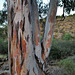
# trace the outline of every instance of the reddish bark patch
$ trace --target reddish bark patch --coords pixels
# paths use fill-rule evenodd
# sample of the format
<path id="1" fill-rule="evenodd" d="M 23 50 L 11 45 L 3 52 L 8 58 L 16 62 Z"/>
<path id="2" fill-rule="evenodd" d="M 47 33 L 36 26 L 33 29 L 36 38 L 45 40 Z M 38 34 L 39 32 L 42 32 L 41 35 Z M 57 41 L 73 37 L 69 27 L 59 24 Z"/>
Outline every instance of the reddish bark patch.
<path id="1" fill-rule="evenodd" d="M 52 23 L 53 23 L 54 19 L 54 16 L 52 15 L 53 16 L 49 16 L 49 22 Z"/>
<path id="2" fill-rule="evenodd" d="M 18 59 L 16 59 L 16 66 L 17 74 L 20 75 L 21 75 L 20 72 L 21 74 L 20 64 Z"/>
<path id="3" fill-rule="evenodd" d="M 21 10 L 17 5 L 16 10 L 16 12 L 21 11 Z"/>
<path id="4" fill-rule="evenodd" d="M 38 45 L 38 41 L 36 39 L 35 45 L 36 43 L 36 47 Z"/>
<path id="5" fill-rule="evenodd" d="M 39 22 L 37 18 L 36 22 L 39 27 Z"/>
<path id="6" fill-rule="evenodd" d="M 16 32 L 14 28 L 13 30 L 13 41 L 17 40 L 16 39 Z"/>
<path id="7" fill-rule="evenodd" d="M 24 53 L 25 55 L 26 51 L 26 44 L 25 40 L 22 39 L 22 50 Z"/>
<path id="8" fill-rule="evenodd" d="M 37 46 L 40 41 L 40 38 L 38 36 L 38 32 L 36 30 L 35 35 L 35 45 Z"/>
<path id="9" fill-rule="evenodd" d="M 52 10 L 52 12 L 50 16 L 49 17 L 49 22 L 54 23 L 55 17 L 55 12 L 56 14 L 55 9 L 56 11 L 55 6 Z"/>
<path id="10" fill-rule="evenodd" d="M 18 4 L 20 5 L 20 0 L 18 0 Z"/>
<path id="11" fill-rule="evenodd" d="M 21 19 L 20 26 L 21 30 L 23 27 L 23 21 Z"/>
<path id="12" fill-rule="evenodd" d="M 33 66 L 33 71 L 35 75 L 36 75 L 35 70 L 34 72 L 34 68 Z"/>

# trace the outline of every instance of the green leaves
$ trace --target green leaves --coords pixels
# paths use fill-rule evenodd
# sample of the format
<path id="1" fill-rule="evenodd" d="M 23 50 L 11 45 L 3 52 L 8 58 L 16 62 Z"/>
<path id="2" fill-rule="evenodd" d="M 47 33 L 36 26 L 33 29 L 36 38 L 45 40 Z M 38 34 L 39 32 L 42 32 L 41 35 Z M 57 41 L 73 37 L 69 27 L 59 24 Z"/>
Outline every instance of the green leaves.
<path id="1" fill-rule="evenodd" d="M 3 8 L 4 9 L 0 10 L 0 25 L 3 25 L 3 22 L 4 24 L 7 20 L 7 0 L 5 0 L 4 5 L 3 3 Z"/>
<path id="2" fill-rule="evenodd" d="M 0 38 L 0 53 L 3 54 L 7 54 L 8 52 L 8 42 L 3 39 Z"/>
<path id="3" fill-rule="evenodd" d="M 72 38 L 71 34 L 67 33 L 69 34 L 65 34 L 63 37 L 64 40 L 71 40 Z"/>
<path id="4" fill-rule="evenodd" d="M 7 10 L 3 11 L 4 10 L 0 11 L 0 23 L 1 25 L 7 21 Z"/>
<path id="5" fill-rule="evenodd" d="M 37 2 L 39 14 L 39 17 L 42 18 L 47 16 L 48 9 L 49 7 L 49 3 L 47 4 L 43 3 L 43 0 L 38 0 Z"/>
<path id="6" fill-rule="evenodd" d="M 68 75 L 74 75 L 75 73 L 75 65 L 73 61 L 68 59 L 63 59 L 65 60 L 60 60 L 58 63 L 59 66 L 64 68 L 66 71 L 67 72 L 63 74 L 66 75 L 64 74 Z"/>
<path id="7" fill-rule="evenodd" d="M 71 10 L 74 11 L 75 9 L 75 0 L 60 0 L 58 6 L 63 7 L 64 5 L 65 13 L 66 11 L 69 15 Z"/>
<path id="8" fill-rule="evenodd" d="M 74 40 L 72 41 L 67 41 L 61 40 L 63 41 L 59 40 L 56 40 L 58 41 L 54 40 L 52 46 L 50 53 L 50 57 L 49 55 L 50 59 L 62 59 L 68 57 L 66 56 L 70 56 L 75 55 L 75 41 Z"/>

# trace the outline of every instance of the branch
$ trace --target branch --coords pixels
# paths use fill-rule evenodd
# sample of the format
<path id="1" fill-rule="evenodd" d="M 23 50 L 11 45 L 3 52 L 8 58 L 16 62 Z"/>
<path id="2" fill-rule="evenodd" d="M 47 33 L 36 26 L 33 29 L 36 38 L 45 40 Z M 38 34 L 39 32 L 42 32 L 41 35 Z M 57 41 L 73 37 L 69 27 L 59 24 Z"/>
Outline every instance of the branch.
<path id="1" fill-rule="evenodd" d="M 56 13 L 57 9 L 58 0 L 50 0 L 50 6 L 49 11 L 46 22 L 45 27 L 45 31 L 43 40 L 44 54 L 43 55 L 45 56 L 43 56 L 45 60 L 49 55 L 50 51 L 52 42 L 53 34 L 55 22 Z"/>
<path id="2" fill-rule="evenodd" d="M 40 28 L 39 24 L 40 26 L 39 21 L 39 17 L 37 5 L 36 0 L 31 0 L 30 2 L 29 0 L 30 6 L 30 12 L 31 18 L 32 30 L 33 40 L 34 52 L 39 61 L 40 62 L 44 63 L 41 56 L 42 56 L 41 53 L 42 55 L 41 51 L 41 47 L 40 38 Z"/>

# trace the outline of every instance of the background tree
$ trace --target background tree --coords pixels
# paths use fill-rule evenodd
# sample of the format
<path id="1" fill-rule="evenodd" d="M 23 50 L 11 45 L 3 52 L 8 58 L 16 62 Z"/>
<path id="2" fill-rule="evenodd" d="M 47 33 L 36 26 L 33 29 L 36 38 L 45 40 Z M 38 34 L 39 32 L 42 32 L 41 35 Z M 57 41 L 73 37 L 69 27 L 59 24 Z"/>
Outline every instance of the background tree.
<path id="1" fill-rule="evenodd" d="M 47 16 L 48 11 L 49 7 L 49 3 L 45 4 L 47 3 L 43 3 L 43 0 L 37 0 L 38 7 L 39 15 L 40 19 L 42 19 Z"/>
<path id="2" fill-rule="evenodd" d="M 38 7 L 39 15 L 39 16 L 42 20 L 43 16 L 46 17 L 47 15 L 48 10 L 49 6 L 49 2 L 48 4 L 43 3 L 43 0 L 37 0 Z M 7 0 L 5 0 L 3 6 L 3 8 L 0 12 L 0 23 L 2 24 L 7 21 Z"/>
<path id="3" fill-rule="evenodd" d="M 49 12 L 47 18 L 45 27 L 45 31 L 44 35 L 43 40 L 44 41 L 40 42 L 40 37 L 39 22 L 39 18 L 37 6 L 36 0 L 10 0 L 6 1 L 8 2 L 8 35 L 9 43 L 8 41 L 9 49 L 8 47 L 9 55 L 10 67 L 10 71 L 12 75 L 16 74 L 19 75 L 45 75 L 44 71 L 45 65 L 45 61 L 49 54 L 51 46 L 53 35 L 54 26 L 56 13 L 58 0 L 50 0 L 50 5 Z"/>
<path id="4" fill-rule="evenodd" d="M 0 10 L 0 39 L 5 39 L 3 40 L 7 39 L 7 0 L 5 0 L 5 2 L 3 4 L 3 8 L 4 9 Z"/>
<path id="5" fill-rule="evenodd" d="M 5 25 L 2 23 L 6 23 L 7 19 L 7 0 L 5 0 L 4 5 L 3 3 L 3 8 L 4 9 L 0 10 L 0 25 Z"/>
<path id="6" fill-rule="evenodd" d="M 70 14 L 71 10 L 74 11 L 75 11 L 75 0 L 60 0 L 58 6 L 63 7 L 63 15 L 62 16 L 64 17 L 63 21 L 65 18 L 64 12 L 67 12 L 67 14 Z"/>

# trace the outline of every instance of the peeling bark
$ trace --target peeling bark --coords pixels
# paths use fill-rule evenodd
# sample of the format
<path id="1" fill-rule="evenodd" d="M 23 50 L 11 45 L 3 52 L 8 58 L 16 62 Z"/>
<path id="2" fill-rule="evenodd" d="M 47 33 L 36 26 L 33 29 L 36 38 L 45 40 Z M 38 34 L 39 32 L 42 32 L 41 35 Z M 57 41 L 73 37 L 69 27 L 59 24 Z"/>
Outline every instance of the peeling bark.
<path id="1" fill-rule="evenodd" d="M 58 0 L 50 0 L 50 6 L 49 11 L 46 22 L 45 27 L 45 31 L 43 40 L 44 54 L 45 55 L 44 58 L 45 60 L 49 55 L 52 43 L 53 34 L 55 22 L 56 14 L 57 8 Z"/>
<path id="2" fill-rule="evenodd" d="M 37 6 L 36 0 L 7 0 L 8 6 L 8 45 L 9 59 L 10 65 L 9 63 L 10 69 L 10 74 L 13 75 L 45 75 L 44 70 L 45 64 L 45 60 L 48 56 L 50 50 L 52 38 L 53 34 L 54 24 L 56 14 L 57 4 L 57 0 L 51 0 L 51 5 L 48 16 L 46 23 L 44 38 L 42 44 L 40 41 L 40 33 L 39 18 Z"/>

